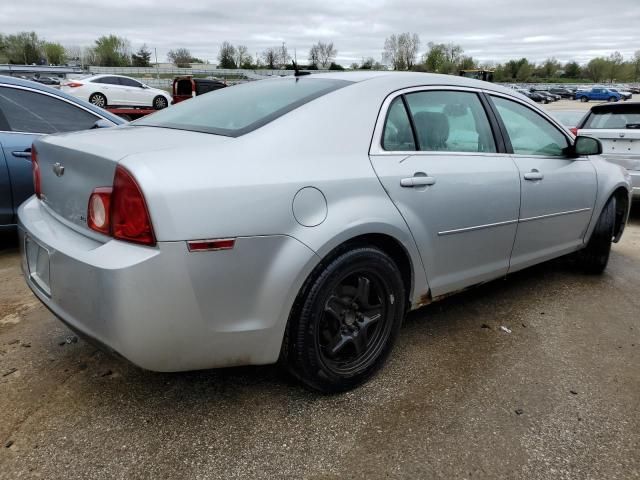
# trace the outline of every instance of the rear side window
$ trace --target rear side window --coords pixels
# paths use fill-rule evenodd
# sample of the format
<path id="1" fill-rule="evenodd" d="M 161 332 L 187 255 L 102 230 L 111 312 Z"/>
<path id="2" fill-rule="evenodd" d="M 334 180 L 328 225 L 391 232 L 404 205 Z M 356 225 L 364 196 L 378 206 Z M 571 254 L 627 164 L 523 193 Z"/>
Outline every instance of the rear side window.
<path id="1" fill-rule="evenodd" d="M 588 129 L 636 129 L 640 128 L 640 108 L 637 108 L 635 111 L 631 110 L 616 112 L 602 112 L 594 111 L 590 114 L 581 128 Z"/>
<path id="2" fill-rule="evenodd" d="M 406 99 L 415 128 L 417 136 L 419 150 L 424 151 L 483 152 L 493 153 L 497 151 L 490 124 L 480 100 L 475 93 L 452 91 L 426 91 L 407 94 Z"/>
<path id="3" fill-rule="evenodd" d="M 566 136 L 550 122 L 532 110 L 516 102 L 493 96 L 491 97 L 505 126 L 513 149 L 513 153 L 523 155 L 558 156 L 565 156 L 564 150 L 569 145 Z"/>
<path id="4" fill-rule="evenodd" d="M 411 126 L 408 115 L 401 97 L 396 97 L 392 102 L 389 108 L 384 129 L 382 146 L 384 150 L 391 151 L 412 151 L 416 150 L 414 139 Z"/>
<path id="5" fill-rule="evenodd" d="M 0 87 L 0 111 L 10 131 L 29 133 L 41 133 L 46 134 L 84 130 L 92 127 L 99 117 L 88 112 L 65 101 L 33 91 L 6 87 Z"/>
<path id="6" fill-rule="evenodd" d="M 296 108 L 322 96 L 352 83 L 344 80 L 309 78 L 302 77 L 264 80 L 251 82 L 217 90 L 178 104 L 131 123 L 131 125 L 164 127 L 237 137 L 261 127 Z"/>

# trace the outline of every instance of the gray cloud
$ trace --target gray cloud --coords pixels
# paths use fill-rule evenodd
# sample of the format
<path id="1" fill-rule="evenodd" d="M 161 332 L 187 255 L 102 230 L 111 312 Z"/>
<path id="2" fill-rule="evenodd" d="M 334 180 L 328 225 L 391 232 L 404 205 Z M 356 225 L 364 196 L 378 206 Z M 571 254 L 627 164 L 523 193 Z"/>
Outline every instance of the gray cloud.
<path id="1" fill-rule="evenodd" d="M 4 3 L 0 8 L 0 32 L 35 31 L 42 37 L 69 45 L 90 45 L 97 36 L 112 33 L 129 38 L 134 49 L 145 43 L 158 51 L 159 60 L 164 62 L 168 49 L 179 47 L 189 48 L 194 56 L 216 62 L 219 44 L 224 40 L 247 46 L 252 55 L 285 42 L 292 54 L 294 47 L 300 60 L 305 60 L 310 46 L 318 40 L 332 40 L 338 50 L 338 61 L 345 65 L 369 56 L 380 59 L 384 38 L 391 34 L 408 31 L 420 34 L 423 52 L 429 41 L 460 43 L 467 53 L 483 61 L 498 61 L 525 56 L 538 62 L 553 55 L 561 61 L 574 59 L 583 63 L 596 56 L 607 55 L 617 49 L 627 58 L 640 48 L 640 0 L 560 2 L 556 0 L 495 0 L 491 1 L 465 0 L 401 0 L 393 1 L 371 0 L 276 0 L 264 2 L 242 0 L 188 1 L 162 0 L 22 0 Z"/>

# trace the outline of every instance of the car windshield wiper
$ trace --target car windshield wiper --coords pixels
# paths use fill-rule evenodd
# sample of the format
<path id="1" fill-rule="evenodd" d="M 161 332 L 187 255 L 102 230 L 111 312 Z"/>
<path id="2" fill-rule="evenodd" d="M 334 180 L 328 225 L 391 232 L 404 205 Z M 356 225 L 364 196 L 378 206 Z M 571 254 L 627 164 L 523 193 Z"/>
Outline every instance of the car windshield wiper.
<path id="1" fill-rule="evenodd" d="M 630 124 L 626 124 L 626 129 L 640 129 L 640 123 L 628 123 Z"/>

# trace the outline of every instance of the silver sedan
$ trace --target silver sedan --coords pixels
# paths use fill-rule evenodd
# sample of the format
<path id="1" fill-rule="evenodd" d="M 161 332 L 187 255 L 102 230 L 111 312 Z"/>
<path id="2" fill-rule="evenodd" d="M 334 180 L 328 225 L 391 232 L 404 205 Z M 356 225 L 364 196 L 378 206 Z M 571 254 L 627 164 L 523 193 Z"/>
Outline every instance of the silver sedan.
<path id="1" fill-rule="evenodd" d="M 598 274 L 606 267 L 612 242 L 621 238 L 631 202 L 629 178 L 622 168 L 602 160 L 599 140 L 573 135 L 524 96 L 492 84 L 458 77 L 411 73 L 354 73 L 295 76 L 248 83 L 210 93 L 129 124 L 105 130 L 49 136 L 36 141 L 32 149 L 36 195 L 21 206 L 19 214 L 24 277 L 36 296 L 72 329 L 148 370 L 174 371 L 281 362 L 307 386 L 322 391 L 342 391 L 364 382 L 385 362 L 406 313 L 452 293 L 559 256 L 579 252 L 583 269 Z"/>

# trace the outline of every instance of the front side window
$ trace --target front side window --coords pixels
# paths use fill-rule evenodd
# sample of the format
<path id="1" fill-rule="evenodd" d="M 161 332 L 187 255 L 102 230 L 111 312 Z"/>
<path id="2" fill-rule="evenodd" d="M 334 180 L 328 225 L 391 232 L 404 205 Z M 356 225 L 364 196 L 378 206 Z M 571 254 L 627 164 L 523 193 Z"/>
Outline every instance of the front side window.
<path id="1" fill-rule="evenodd" d="M 475 93 L 452 91 L 427 91 L 406 94 L 406 98 L 416 131 L 419 150 L 424 151 L 483 152 L 495 153 L 497 151 L 490 124 L 480 100 Z"/>
<path id="2" fill-rule="evenodd" d="M 41 133 L 45 134 L 76 131 L 91 128 L 100 117 L 90 113 L 65 101 L 33 91 L 7 87 L 0 87 L 0 109 L 8 126 L 10 131 L 28 133 Z"/>
<path id="3" fill-rule="evenodd" d="M 129 87 L 138 87 L 138 89 L 141 85 L 140 83 L 132 79 L 121 77 L 119 79 L 121 85 Z"/>
<path id="4" fill-rule="evenodd" d="M 170 108 L 165 109 L 131 123 L 131 125 L 149 126 L 170 128 L 237 137 L 252 131 L 301 106 L 315 99 L 352 83 L 344 80 L 313 78 L 286 78 L 255 81 L 220 89 L 197 97 L 187 102 L 182 102 Z"/>
<path id="5" fill-rule="evenodd" d="M 491 96 L 508 134 L 514 154 L 525 155 L 554 156 L 565 156 L 565 150 L 569 145 L 567 138 L 561 131 L 545 118 L 532 110 L 516 102 L 499 97 Z"/>

